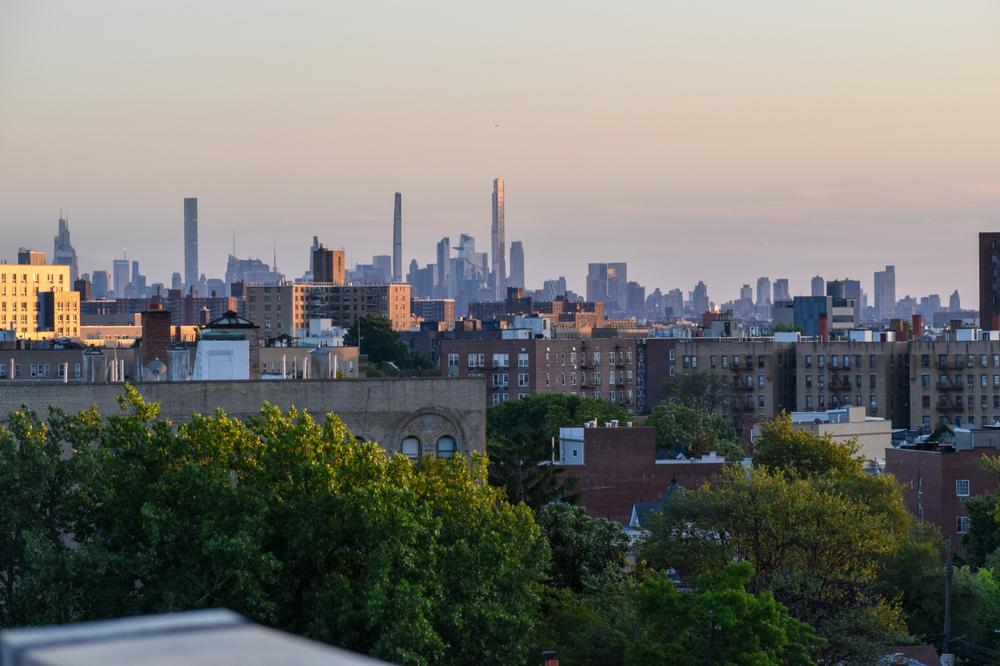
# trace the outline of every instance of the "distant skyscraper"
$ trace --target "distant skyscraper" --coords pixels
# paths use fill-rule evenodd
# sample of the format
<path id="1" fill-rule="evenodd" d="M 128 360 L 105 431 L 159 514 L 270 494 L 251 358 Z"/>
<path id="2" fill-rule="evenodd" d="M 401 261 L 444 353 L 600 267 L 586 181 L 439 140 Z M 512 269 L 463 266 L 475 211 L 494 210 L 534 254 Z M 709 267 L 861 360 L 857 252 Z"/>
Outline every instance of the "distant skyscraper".
<path id="1" fill-rule="evenodd" d="M 949 310 L 953 311 L 957 311 L 961 310 L 961 305 L 960 296 L 957 289 L 950 295 L 949 302 Z M 988 323 L 984 325 L 991 327 L 987 330 L 992 330 L 992 324 Z M 980 317 L 981 325 L 983 325 L 982 313 L 981 311 Z M 996 310 L 994 307 L 992 314 L 996 314 Z M 990 321 L 992 323 L 992 315 Z"/>
<path id="2" fill-rule="evenodd" d="M 789 280 L 786 278 L 777 278 L 774 283 L 773 286 L 774 302 L 791 300 L 789 285 Z"/>
<path id="3" fill-rule="evenodd" d="M 70 266 L 70 273 L 71 279 L 74 283 L 78 278 L 78 269 L 77 256 L 75 250 L 72 246 L 70 239 L 70 233 L 68 227 L 68 220 L 61 213 L 58 223 L 58 232 L 54 240 L 54 250 L 52 263 L 55 265 L 66 265 Z"/>
<path id="4" fill-rule="evenodd" d="M 812 278 L 811 283 L 811 296 L 826 296 L 825 286 L 825 282 L 822 277 L 817 275 Z"/>
<path id="5" fill-rule="evenodd" d="M 171 279 L 171 289 L 178 290 L 183 290 L 183 283 L 181 275 L 179 272 L 173 272 Z M 96 283 L 96 272 L 95 274 L 95 285 Z"/>
<path id="6" fill-rule="evenodd" d="M 492 241 L 491 252 L 491 281 L 494 288 L 497 300 L 503 300 L 506 295 L 506 257 L 505 234 L 504 185 L 502 177 L 493 180 L 493 190 L 491 200 L 492 217 L 491 236 Z"/>
<path id="7" fill-rule="evenodd" d="M 740 300 L 753 302 L 753 291 L 752 287 L 748 284 L 743 284 L 740 290 Z"/>
<path id="8" fill-rule="evenodd" d="M 996 321 L 1000 311 L 1000 232 L 984 232 L 979 234 L 979 296 L 980 326 L 986 330 L 997 330 L 1000 326 L 1000 321 Z M 950 306 L 951 310 L 959 309 L 960 303 L 951 304 L 958 300 L 957 290 L 952 296 Z"/>
<path id="9" fill-rule="evenodd" d="M 198 203 L 197 198 L 190 197 L 184 199 L 184 273 L 185 289 L 190 289 L 197 286 L 199 279 L 198 256 Z M 116 293 L 119 288 L 116 283 Z"/>
<path id="10" fill-rule="evenodd" d="M 707 293 L 707 287 L 703 281 L 699 281 L 695 286 L 690 295 L 690 302 L 692 311 L 695 316 L 699 317 L 710 309 L 711 303 Z"/>
<path id="11" fill-rule="evenodd" d="M 389 283 L 392 279 L 392 264 L 393 258 L 389 255 L 375 255 L 372 259 L 372 263 L 374 267 L 378 278 L 376 281 L 380 283 Z"/>
<path id="12" fill-rule="evenodd" d="M 586 294 L 588 301 L 603 301 L 606 305 L 606 310 L 618 308 L 624 308 L 627 300 L 626 294 L 627 284 L 627 262 L 618 262 L 614 263 L 588 263 L 588 273 Z"/>
<path id="13" fill-rule="evenodd" d="M 437 267 L 435 281 L 436 285 L 440 286 L 447 285 L 449 272 L 450 246 L 450 238 L 444 237 L 437 243 L 436 252 Z"/>
<path id="14" fill-rule="evenodd" d="M 520 288 L 525 288 L 524 265 L 524 258 L 523 243 L 520 241 L 512 241 L 510 248 L 510 269 L 509 286 Z"/>
<path id="15" fill-rule="evenodd" d="M 92 287 L 91 291 L 93 299 L 103 299 L 107 297 L 110 289 L 108 272 L 103 270 L 94 270 L 92 277 Z"/>
<path id="16" fill-rule="evenodd" d="M 403 274 L 402 273 L 402 204 L 401 193 L 396 192 L 394 202 L 393 235 L 392 274 L 392 281 L 402 281 Z"/>
<path id="17" fill-rule="evenodd" d="M 116 298 L 124 298 L 126 293 L 126 289 L 130 281 L 129 272 L 129 261 L 126 258 L 113 260 L 114 293 Z"/>
<path id="18" fill-rule="evenodd" d="M 757 295 L 756 306 L 765 306 L 771 304 L 771 282 L 769 277 L 760 277 L 757 281 Z"/>
<path id="19" fill-rule="evenodd" d="M 895 277 L 894 266 L 888 264 L 883 271 L 878 271 L 874 273 L 874 304 L 875 314 L 878 319 L 890 319 L 895 316 L 896 305 L 895 284 Z"/>

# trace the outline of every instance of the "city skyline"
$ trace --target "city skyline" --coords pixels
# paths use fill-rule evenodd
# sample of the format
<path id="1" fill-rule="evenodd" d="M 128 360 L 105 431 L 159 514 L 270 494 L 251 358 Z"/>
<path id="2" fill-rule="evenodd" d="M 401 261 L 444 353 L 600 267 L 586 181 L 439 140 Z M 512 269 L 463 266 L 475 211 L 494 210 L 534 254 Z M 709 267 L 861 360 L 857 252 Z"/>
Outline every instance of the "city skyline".
<path id="1" fill-rule="evenodd" d="M 242 256 L 269 257 L 275 232 L 280 267 L 303 271 L 302 247 L 317 233 L 349 248 L 348 264 L 390 252 L 385 198 L 396 188 L 407 195 L 406 264 L 434 262 L 434 244 L 444 235 L 466 230 L 488 247 L 483 184 L 500 173 L 517 189 L 508 232 L 530 250 L 525 279 L 530 286 L 565 274 L 573 290 L 583 291 L 586 263 L 627 260 L 631 278 L 646 286 L 683 287 L 704 279 L 717 302 L 736 297 L 740 284 L 780 274 L 798 295 L 815 273 L 861 278 L 870 294 L 872 272 L 888 264 L 898 269 L 897 295 L 976 291 L 973 246 L 967 239 L 1000 223 L 1000 137 L 993 120 L 1000 115 L 1000 87 L 995 85 L 1000 9 L 993 3 L 883 2 L 843 11 L 841 5 L 761 3 L 740 12 L 662 3 L 637 5 L 627 13 L 583 2 L 570 17 L 554 7 L 534 8 L 521 19 L 516 6 L 438 11 L 401 6 L 387 23 L 375 8 L 315 6 L 313 13 L 255 3 L 160 7 L 108 2 L 95 9 L 68 3 L 8 3 L 0 11 L 0 116 L 0 228 L 23 230 L 16 244 L 51 248 L 51 221 L 61 206 L 73 214 L 73 240 L 84 272 L 108 269 L 124 247 L 140 259 L 151 280 L 164 282 L 181 267 L 176 201 L 187 194 L 201 198 L 199 245 L 200 272 L 221 274 L 236 229 Z M 349 69 L 337 65 L 358 49 L 380 54 Z M 503 47 L 513 35 L 524 46 L 513 53 Z M 234 34 L 229 18 L 237 8 L 243 18 Z M 233 35 L 223 45 L 215 38 L 220 30 Z M 503 40 L 486 26 L 504 25 Z"/>

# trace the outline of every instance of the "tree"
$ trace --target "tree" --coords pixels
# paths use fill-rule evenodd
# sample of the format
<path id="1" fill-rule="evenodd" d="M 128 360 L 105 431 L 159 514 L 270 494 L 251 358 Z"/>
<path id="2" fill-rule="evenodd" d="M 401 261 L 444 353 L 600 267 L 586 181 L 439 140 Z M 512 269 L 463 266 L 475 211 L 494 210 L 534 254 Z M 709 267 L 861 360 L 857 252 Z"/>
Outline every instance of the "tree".
<path id="1" fill-rule="evenodd" d="M 490 461 L 490 482 L 507 490 L 509 500 L 514 503 L 523 501 L 536 511 L 549 502 L 557 499 L 574 500 L 573 482 L 565 478 L 563 469 L 553 465 L 538 465 L 544 461 L 550 461 L 558 454 L 554 447 L 558 440 L 559 428 L 570 425 L 580 425 L 595 418 L 601 423 L 615 419 L 623 421 L 629 417 L 624 409 L 612 403 L 597 399 L 559 394 L 534 394 L 492 407 L 487 412 L 487 451 Z"/>
<path id="2" fill-rule="evenodd" d="M 662 401 L 668 403 L 674 403 L 709 412 L 719 412 L 726 407 L 732 394 L 732 385 L 720 375 L 703 371 L 693 371 L 680 373 L 668 378 L 663 387 Z"/>
<path id="3" fill-rule="evenodd" d="M 405 346 L 398 332 L 393 329 L 391 320 L 383 316 L 377 315 L 362 315 L 354 326 L 349 328 L 344 338 L 344 344 L 348 346 L 357 346 L 359 325 L 361 338 L 360 353 L 366 355 L 370 362 L 377 364 L 391 362 L 401 369 L 409 367 L 410 358 Z"/>
<path id="4" fill-rule="evenodd" d="M 761 435 L 755 439 L 753 455 L 754 464 L 805 476 L 820 474 L 833 474 L 848 476 L 864 474 L 863 465 L 857 454 L 859 448 L 855 439 L 844 442 L 835 442 L 829 434 L 819 435 L 793 426 L 790 416 L 784 411 L 774 419 L 763 421 L 761 425 Z"/>
<path id="5" fill-rule="evenodd" d="M 543 583 L 549 568 L 548 549 L 529 509 L 506 502 L 503 491 L 489 485 L 484 457 L 421 460 L 416 465 L 403 456 L 387 455 L 376 443 L 358 443 L 339 418 L 330 414 L 321 424 L 305 413 L 265 406 L 257 416 L 241 421 L 219 413 L 175 426 L 158 418 L 157 409 L 128 388 L 123 413 L 100 418 L 93 412 L 44 424 L 26 411 L 12 416 L 13 429 L 0 428 L 0 478 L 60 478 L 59 483 L 3 484 L 4 508 L 21 507 L 21 539 L 2 553 L 0 571 L 14 572 L 0 601 L 4 624 L 78 620 L 223 606 L 269 625 L 403 664 L 523 663 L 528 659 Z M 17 525 L 4 521 L 6 535 L 18 535 Z M 67 443 L 73 456 L 57 455 Z"/>
<path id="6" fill-rule="evenodd" d="M 656 431 L 657 449 L 663 451 L 676 451 L 688 457 L 699 457 L 712 451 L 734 458 L 742 458 L 742 451 L 739 446 L 737 433 L 728 419 L 721 415 L 677 403 L 662 403 L 653 409 L 646 421 L 646 425 L 654 427 Z"/>
<path id="7" fill-rule="evenodd" d="M 731 561 L 747 561 L 755 568 L 748 587 L 753 594 L 768 590 L 798 618 L 813 626 L 826 643 L 815 654 L 821 663 L 864 661 L 876 653 L 879 646 L 906 638 L 904 619 L 898 606 L 877 592 L 878 577 L 888 556 L 894 552 L 908 529 L 898 489 L 891 477 L 874 477 L 871 498 L 854 496 L 856 487 L 843 488 L 835 479 L 824 476 L 804 478 L 756 466 L 748 470 L 730 467 L 712 485 L 672 498 L 662 513 L 650 516 L 650 536 L 642 551 L 652 566 L 660 568 L 674 567 L 687 578 L 706 572 L 721 571 Z M 897 504 L 890 504 L 882 490 L 894 490 Z"/>
<path id="8" fill-rule="evenodd" d="M 943 563 L 944 541 L 940 532 L 935 525 L 923 521 L 913 523 L 912 527 L 897 549 L 887 557 L 878 581 L 877 589 L 884 598 L 899 605 L 905 615 L 908 629 L 912 634 L 927 642 L 937 641 L 943 625 L 943 610 L 945 575 Z"/>
<path id="9" fill-rule="evenodd" d="M 608 520 L 591 518 L 582 507 L 561 503 L 551 503 L 542 508 L 538 515 L 539 526 L 549 545 L 552 558 L 550 584 L 556 587 L 566 587 L 578 592 L 583 591 L 588 580 L 600 575 L 609 569 L 618 570 L 623 569 L 629 540 L 621 526 Z"/>
<path id="10" fill-rule="evenodd" d="M 719 572 L 701 574 L 696 592 L 682 592 L 662 574 L 648 576 L 636 593 L 639 636 L 627 649 L 625 663 L 629 666 L 651 666 L 663 664 L 747 664 L 764 665 L 813 664 L 809 651 L 821 642 L 809 625 L 794 619 L 769 591 L 752 594 L 745 589 L 755 573 L 749 563 L 729 564 Z"/>

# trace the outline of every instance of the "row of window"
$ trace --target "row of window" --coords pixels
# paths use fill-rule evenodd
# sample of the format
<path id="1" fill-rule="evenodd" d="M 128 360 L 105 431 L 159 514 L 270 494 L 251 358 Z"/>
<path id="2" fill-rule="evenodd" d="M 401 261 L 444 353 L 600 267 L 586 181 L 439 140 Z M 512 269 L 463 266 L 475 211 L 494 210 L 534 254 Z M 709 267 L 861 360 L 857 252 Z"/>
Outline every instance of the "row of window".
<path id="1" fill-rule="evenodd" d="M 974 374 L 968 374 L 964 376 L 964 382 L 962 374 L 955 374 L 953 382 L 947 374 L 940 374 L 935 385 L 939 388 L 961 388 L 964 384 L 966 388 L 974 388 L 976 383 Z M 996 374 L 992 375 L 992 385 L 989 380 L 989 375 L 982 373 L 979 377 L 979 384 L 981 388 L 987 388 L 991 385 L 996 389 L 1000 389 L 1000 374 Z M 925 389 L 931 388 L 931 375 L 927 374 L 921 374 L 921 386 Z"/>
<path id="2" fill-rule="evenodd" d="M 633 370 L 621 371 L 609 370 L 608 377 L 609 384 L 630 384 L 634 383 Z M 591 384 L 598 385 L 602 383 L 602 373 L 599 369 L 591 372 L 588 379 L 587 371 L 580 371 L 579 378 L 581 385 Z M 573 386 L 577 385 L 578 376 L 576 371 L 571 371 L 568 373 L 569 381 L 569 385 Z M 558 381 L 559 385 L 567 385 L 567 372 L 563 371 L 558 373 Z M 546 371 L 545 378 L 545 386 L 552 386 L 552 373 Z"/>
<path id="3" fill-rule="evenodd" d="M 8 274 L 10 277 L 10 281 L 13 285 L 18 282 L 17 278 L 19 274 L 13 273 L 0 273 L 0 284 L 8 283 Z M 63 283 L 64 274 L 61 272 L 57 274 L 49 273 L 46 274 L 46 281 L 50 283 Z M 20 273 L 21 278 L 20 282 L 25 284 L 29 281 L 27 273 Z M 41 276 L 37 272 L 33 274 L 33 282 L 40 282 L 39 277 Z M 56 275 L 59 279 L 56 280 Z"/>
<path id="4" fill-rule="evenodd" d="M 402 440 L 399 450 L 401 454 L 415 460 L 425 455 L 424 446 L 420 439 L 415 436 L 408 436 Z M 456 440 L 447 434 L 438 438 L 434 446 L 434 453 L 439 457 L 446 458 L 452 456 L 456 451 Z"/>
<path id="5" fill-rule="evenodd" d="M 956 395 L 950 401 L 944 396 L 940 396 L 938 402 L 938 407 L 946 409 L 953 407 L 957 409 L 963 409 L 966 404 L 969 411 L 973 411 L 975 403 L 971 395 L 968 401 L 963 400 L 963 395 Z M 921 408 L 926 409 L 931 409 L 931 397 L 924 394 L 921 398 Z M 1000 394 L 994 394 L 992 397 L 992 405 L 994 409 L 1000 409 Z M 987 395 L 980 395 L 980 409 L 987 409 L 989 400 Z"/>
<path id="6" fill-rule="evenodd" d="M 976 355 L 972 354 L 954 354 L 954 360 L 953 367 L 963 367 L 972 368 L 976 366 Z M 991 359 L 991 355 L 987 354 L 980 354 L 978 359 L 980 367 L 984 368 L 989 367 L 990 360 L 992 360 L 992 367 L 996 368 L 1000 368 L 1000 354 L 993 354 Z M 948 367 L 948 355 L 944 354 L 939 354 L 937 358 L 937 362 L 940 367 Z M 921 367 L 930 367 L 930 354 L 923 354 L 921 357 Z"/>
<path id="7" fill-rule="evenodd" d="M 578 356 L 576 351 L 570 351 L 568 357 L 566 352 L 560 352 L 555 354 L 547 350 L 545 354 L 545 362 L 546 366 L 551 366 L 554 354 L 556 357 L 557 365 L 567 366 L 567 357 L 570 365 L 577 365 Z M 609 351 L 607 357 L 610 365 L 621 365 L 633 363 L 633 351 L 620 351 L 622 352 Z M 593 351 L 589 357 L 590 360 L 593 365 L 600 365 L 602 361 L 602 351 Z M 579 361 L 581 365 L 587 364 L 588 359 L 587 351 L 580 350 L 579 355 Z"/>
<path id="8" fill-rule="evenodd" d="M 864 407 L 863 395 L 857 394 L 852 397 L 849 393 L 841 396 L 832 393 L 829 397 L 829 406 L 832 408 L 851 406 Z M 820 410 L 827 409 L 827 402 L 826 397 L 823 393 L 816 395 L 815 407 Z M 868 408 L 873 415 L 877 409 L 877 400 L 875 394 L 870 394 L 868 400 Z M 812 410 L 814 405 L 813 394 L 805 394 L 805 410 Z"/>
<path id="9" fill-rule="evenodd" d="M 50 377 L 59 378 L 63 377 L 66 370 L 66 363 L 59 363 L 55 365 L 55 373 L 52 372 L 53 368 L 51 363 L 31 363 L 29 366 L 30 378 L 46 378 Z M 13 363 L 13 376 L 15 379 L 24 376 L 24 369 L 22 364 Z M 0 363 L 0 379 L 5 379 L 10 377 L 8 363 Z M 81 363 L 74 363 L 71 369 L 71 376 L 77 379 L 81 377 Z"/>

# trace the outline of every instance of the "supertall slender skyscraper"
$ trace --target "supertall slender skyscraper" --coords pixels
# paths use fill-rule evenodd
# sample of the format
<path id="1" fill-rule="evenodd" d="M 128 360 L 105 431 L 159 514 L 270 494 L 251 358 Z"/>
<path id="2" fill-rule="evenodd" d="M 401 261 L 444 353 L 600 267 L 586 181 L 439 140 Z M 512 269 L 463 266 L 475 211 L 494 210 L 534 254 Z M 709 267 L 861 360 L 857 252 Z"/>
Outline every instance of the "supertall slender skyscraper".
<path id="1" fill-rule="evenodd" d="M 401 193 L 396 191 L 394 205 L 393 238 L 392 271 L 392 281 L 402 281 L 402 212 Z"/>
<path id="2" fill-rule="evenodd" d="M 185 289 L 188 290 L 197 285 L 199 280 L 198 261 L 198 203 L 197 198 L 190 197 L 184 199 L 184 275 Z"/>
<path id="3" fill-rule="evenodd" d="M 504 200 L 504 183 L 502 178 L 496 178 L 493 182 L 492 203 L 491 252 L 491 281 L 497 300 L 503 300 L 506 296 L 506 262 L 505 239 Z"/>

